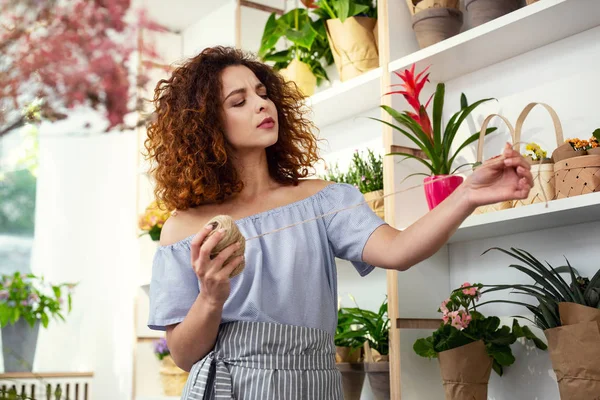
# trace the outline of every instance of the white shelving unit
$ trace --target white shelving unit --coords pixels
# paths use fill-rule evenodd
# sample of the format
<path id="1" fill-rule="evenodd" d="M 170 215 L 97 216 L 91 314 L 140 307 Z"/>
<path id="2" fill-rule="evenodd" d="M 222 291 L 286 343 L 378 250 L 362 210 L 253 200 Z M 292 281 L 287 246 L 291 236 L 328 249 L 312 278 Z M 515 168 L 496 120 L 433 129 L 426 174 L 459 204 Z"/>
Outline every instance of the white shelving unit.
<path id="1" fill-rule="evenodd" d="M 546 203 L 538 203 L 527 206 L 508 209 L 490 213 L 470 216 L 461 226 L 448 243 L 454 243 L 503 236 L 518 233 L 535 231 L 584 223 L 600 221 L 600 193 L 591 193 L 574 197 L 549 201 L 546 208 Z"/>
<path id="2" fill-rule="evenodd" d="M 600 0 L 542 0 L 482 25 L 465 31 L 453 37 L 431 46 L 403 56 L 390 62 L 388 68 L 390 73 L 408 68 L 414 63 L 419 71 L 430 65 L 430 80 L 434 82 L 447 81 L 539 48 L 600 25 Z M 314 111 L 313 120 L 318 127 L 322 128 L 366 110 L 378 107 L 381 103 L 380 81 L 383 73 L 380 67 L 336 86 L 317 93 L 309 98 L 307 105 Z M 406 8 L 405 3 L 398 6 Z M 490 50 L 490 43 L 495 45 Z"/>
<path id="3" fill-rule="evenodd" d="M 307 104 L 314 111 L 313 120 L 316 125 L 321 128 L 354 115 L 366 109 L 377 107 L 380 103 L 380 81 L 382 74 L 382 67 L 367 72 L 359 76 L 330 88 L 317 93 L 309 98 Z"/>
<path id="4" fill-rule="evenodd" d="M 410 67 L 414 62 L 418 71 L 430 65 L 430 80 L 435 81 L 448 81 L 469 73 L 500 62 L 582 32 L 599 25 L 600 17 L 600 2 L 595 0 L 542 0 L 522 8 L 489 22 L 461 33 L 441 42 L 390 62 L 389 71 L 396 71 Z M 493 42 L 493 48 L 489 47 Z"/>

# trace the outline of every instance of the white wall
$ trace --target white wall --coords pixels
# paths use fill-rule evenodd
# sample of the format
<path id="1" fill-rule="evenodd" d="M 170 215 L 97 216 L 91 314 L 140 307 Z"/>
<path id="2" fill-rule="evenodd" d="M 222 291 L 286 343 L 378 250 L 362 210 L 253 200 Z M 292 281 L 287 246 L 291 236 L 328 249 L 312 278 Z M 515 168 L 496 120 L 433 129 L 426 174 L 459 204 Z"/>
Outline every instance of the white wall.
<path id="1" fill-rule="evenodd" d="M 48 329 L 40 331 L 34 368 L 37 372 L 82 371 L 94 371 L 93 396 L 98 399 L 129 399 L 131 390 L 133 338 L 133 297 L 135 289 L 132 285 L 138 266 L 135 208 L 135 134 L 131 132 L 78 137 L 64 134 L 77 131 L 86 115 L 74 113 L 74 117 L 61 123 L 42 125 L 40 132 L 40 163 L 37 191 L 35 245 L 32 257 L 32 272 L 42 274 L 51 282 L 80 282 L 73 295 L 73 310 L 64 323 L 52 321 Z"/>
<path id="2" fill-rule="evenodd" d="M 445 120 L 457 110 L 460 93 L 464 91 L 471 103 L 485 97 L 494 97 L 499 100 L 480 107 L 461 132 L 462 139 L 480 125 L 485 116 L 491 113 L 501 113 L 515 124 L 518 114 L 531 101 L 548 103 L 556 110 L 561 120 L 565 136 L 588 138 L 600 124 L 597 114 L 597 92 L 600 82 L 596 66 L 600 61 L 600 28 L 596 28 L 567 39 L 451 81 L 447 82 Z M 425 292 L 425 305 L 429 306 L 432 298 L 446 297 L 451 289 L 465 282 L 498 283 L 524 281 L 523 275 L 508 268 L 508 264 L 516 260 L 497 252 L 480 255 L 491 246 L 523 248 L 554 265 L 562 265 L 565 255 L 582 274 L 592 274 L 598 269 L 596 240 L 600 235 L 600 227 L 595 223 L 572 226 L 449 245 L 447 262 L 441 261 L 430 272 L 429 276 L 434 279 L 439 275 L 449 275 L 450 286 L 445 293 L 440 293 L 440 286 L 429 287 L 425 282 L 415 281 L 403 273 L 399 276 L 400 284 L 417 285 Z M 488 398 L 495 400 L 533 399 L 554 400 L 560 399 L 548 354 L 517 343 L 512 347 L 517 360 L 512 367 L 507 368 L 502 378 L 492 373 Z M 444 398 L 436 360 L 430 361 L 415 356 L 411 346 L 417 338 L 429 335 L 430 331 L 402 331 L 402 366 L 403 400 Z M 546 111 L 540 107 L 533 110 L 525 123 L 522 140 L 535 141 L 551 152 L 556 146 L 552 122 Z M 498 119 L 490 125 L 502 128 L 486 140 L 485 159 L 498 154 L 508 137 L 506 130 Z M 524 309 L 497 305 L 493 307 L 486 307 L 481 311 L 502 316 L 529 315 Z M 464 153 L 465 161 L 475 161 L 475 146 Z M 401 306 L 410 296 L 401 292 Z M 421 308 L 421 315 L 426 315 L 433 310 Z M 396 199 L 397 208 L 402 208 L 402 199 Z M 543 333 L 535 332 L 545 341 Z"/>
<path id="3" fill-rule="evenodd" d="M 183 55 L 186 57 L 191 57 L 196 55 L 206 47 L 218 45 L 229 46 L 235 46 L 235 20 L 236 0 L 224 1 L 219 8 L 211 12 L 194 24 L 190 26 L 183 31 Z"/>

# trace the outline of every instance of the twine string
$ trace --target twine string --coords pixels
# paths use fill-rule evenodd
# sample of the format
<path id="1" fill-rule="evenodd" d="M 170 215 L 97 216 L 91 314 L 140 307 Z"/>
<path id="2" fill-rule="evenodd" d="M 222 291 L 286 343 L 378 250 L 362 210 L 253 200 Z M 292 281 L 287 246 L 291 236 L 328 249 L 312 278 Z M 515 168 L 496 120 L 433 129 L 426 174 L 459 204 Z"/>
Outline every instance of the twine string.
<path id="1" fill-rule="evenodd" d="M 442 181 L 458 175 L 456 172 L 455 173 L 442 176 L 435 176 L 431 180 L 393 192 L 379 196 L 369 200 L 365 200 L 355 204 L 338 209 L 304 220 L 275 229 L 246 239 L 246 241 L 255 240 L 268 235 L 272 234 L 306 223 L 351 209 L 358 207 L 364 204 L 369 203 L 412 190 L 431 184 L 435 182 Z M 537 174 L 532 180 L 538 179 L 539 185 L 544 199 L 545 207 L 548 208 L 548 197 L 542 184 L 539 169 Z M 487 161 L 489 166 L 490 163 L 504 163 L 504 157 L 498 157 Z M 521 144 L 527 144 L 524 142 L 517 142 L 512 145 L 512 149 Z M 540 158 L 538 165 L 541 165 L 543 160 Z M 458 167 L 457 171 L 461 169 Z"/>

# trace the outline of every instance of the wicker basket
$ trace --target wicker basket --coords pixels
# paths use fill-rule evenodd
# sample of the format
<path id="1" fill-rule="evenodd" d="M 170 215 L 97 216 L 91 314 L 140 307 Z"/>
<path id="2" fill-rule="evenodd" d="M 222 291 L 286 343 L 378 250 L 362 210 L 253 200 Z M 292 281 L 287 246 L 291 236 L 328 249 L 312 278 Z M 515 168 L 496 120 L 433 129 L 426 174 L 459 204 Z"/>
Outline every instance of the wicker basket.
<path id="1" fill-rule="evenodd" d="M 165 396 L 181 396 L 183 390 L 187 381 L 189 373 L 176 366 L 170 355 L 162 359 L 162 364 L 160 371 L 161 380 Z"/>
<path id="2" fill-rule="evenodd" d="M 550 160 L 541 162 L 531 160 L 531 171 L 534 181 L 534 185 L 531 189 L 528 198 L 514 201 L 514 207 L 523 206 L 541 202 L 545 202 L 554 199 L 555 195 L 554 163 Z M 543 103 L 532 102 L 523 109 L 517 120 L 515 128 L 515 143 L 520 143 L 523 124 L 532 109 L 537 105 L 543 106 L 549 113 L 553 122 L 557 147 L 561 146 L 564 142 L 562 126 L 555 110 L 547 104 Z"/>
<path id="3" fill-rule="evenodd" d="M 498 114 L 489 114 L 483 122 L 480 132 L 480 136 L 478 142 L 477 158 L 477 162 L 483 162 L 483 155 L 485 132 L 489 123 L 493 117 L 497 116 L 503 120 L 509 129 L 513 143 L 515 139 L 515 132 L 513 127 L 509 120 L 503 116 Z M 508 209 L 513 207 L 513 201 L 505 201 L 503 202 L 477 207 L 473 213 L 475 215 L 481 214 Z"/>
<path id="4" fill-rule="evenodd" d="M 584 155 L 586 156 L 573 157 L 557 162 L 554 167 L 554 171 L 556 184 L 555 191 L 555 197 L 558 199 L 572 197 L 579 195 L 595 192 L 600 192 L 600 155 Z"/>

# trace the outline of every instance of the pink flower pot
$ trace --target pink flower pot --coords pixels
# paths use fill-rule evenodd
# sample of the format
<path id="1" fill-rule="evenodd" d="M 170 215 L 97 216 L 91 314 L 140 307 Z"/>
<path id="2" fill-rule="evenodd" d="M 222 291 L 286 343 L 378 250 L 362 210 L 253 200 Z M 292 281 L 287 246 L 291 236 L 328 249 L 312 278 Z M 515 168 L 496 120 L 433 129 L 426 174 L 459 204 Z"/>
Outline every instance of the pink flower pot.
<path id="1" fill-rule="evenodd" d="M 430 211 L 444 200 L 463 182 L 464 178 L 460 176 L 436 175 L 424 178 L 424 188 L 427 201 Z"/>

